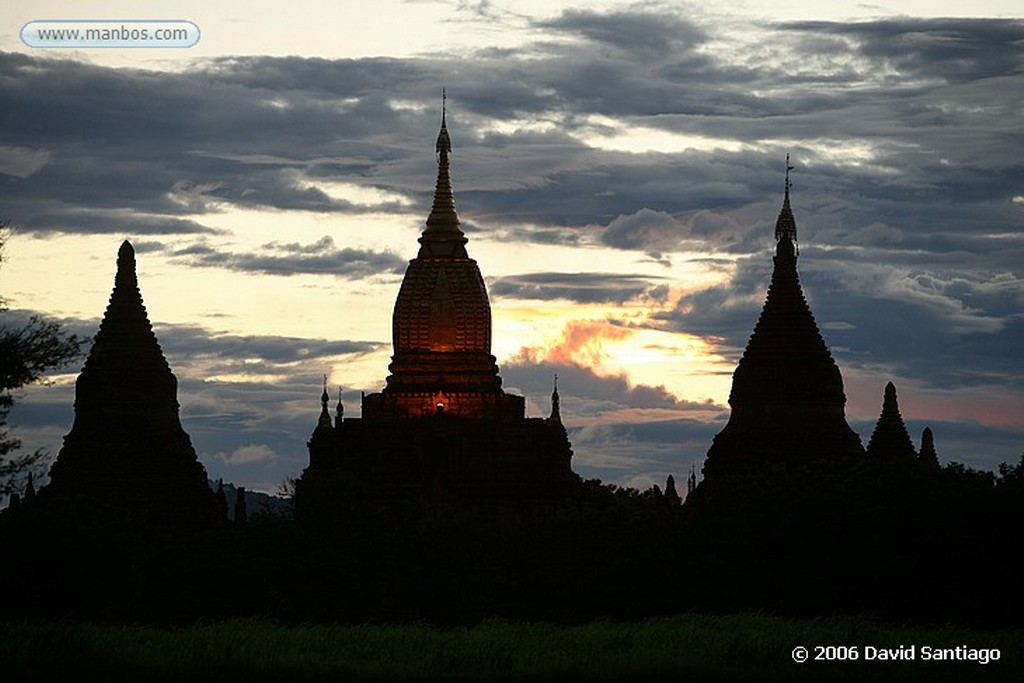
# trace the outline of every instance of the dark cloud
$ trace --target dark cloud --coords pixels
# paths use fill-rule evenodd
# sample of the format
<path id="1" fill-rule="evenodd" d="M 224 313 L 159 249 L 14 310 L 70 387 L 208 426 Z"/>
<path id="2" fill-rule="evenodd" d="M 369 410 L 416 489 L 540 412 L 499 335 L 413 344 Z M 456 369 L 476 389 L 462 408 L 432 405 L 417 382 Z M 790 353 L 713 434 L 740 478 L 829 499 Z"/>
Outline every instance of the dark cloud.
<path id="1" fill-rule="evenodd" d="M 707 33 L 697 25 L 671 14 L 638 13 L 626 11 L 606 13 L 600 13 L 588 10 L 567 9 L 557 18 L 535 23 L 539 27 L 581 36 L 598 45 L 614 48 L 617 53 L 637 54 L 644 58 L 664 57 L 694 50 L 709 39 Z"/>
<path id="2" fill-rule="evenodd" d="M 818 36 L 833 36 L 848 39 L 830 43 L 834 48 L 844 44 L 849 51 L 862 56 L 902 76 L 926 77 L 961 82 L 1004 75 L 1017 69 L 1024 58 L 1024 22 L 1016 20 L 947 18 L 925 19 L 902 17 L 898 19 L 851 23 L 808 21 L 785 23 L 780 28 Z"/>
<path id="3" fill-rule="evenodd" d="M 659 288 L 664 286 L 655 278 L 633 276 L 611 273 L 553 273 L 549 272 L 509 276 L 496 279 L 488 284 L 488 290 L 491 298 L 508 298 L 549 300 L 562 299 L 582 303 L 613 303 L 620 304 L 643 297 L 652 298 L 663 297 L 664 293 Z"/>
<path id="4" fill-rule="evenodd" d="M 511 386 L 536 401 L 546 411 L 550 410 L 549 398 L 551 394 L 554 380 L 557 374 L 564 415 L 573 416 L 573 405 L 580 409 L 575 414 L 581 417 L 590 416 L 603 412 L 633 409 L 653 409 L 719 413 L 723 408 L 710 403 L 695 403 L 680 400 L 661 386 L 631 385 L 624 375 L 603 376 L 584 366 L 568 363 L 537 362 L 521 356 L 502 364 L 501 373 L 507 386 Z"/>
<path id="5" fill-rule="evenodd" d="M 379 252 L 349 248 L 338 249 L 330 236 L 325 236 L 316 242 L 309 244 L 271 242 L 263 245 L 261 253 L 232 253 L 205 243 L 197 243 L 171 250 L 170 254 L 176 261 L 192 266 L 224 268 L 237 271 L 286 276 L 301 274 L 326 274 L 349 279 L 369 278 L 388 273 L 401 274 L 409 262 L 391 251 Z"/>
<path id="6" fill-rule="evenodd" d="M 315 339 L 264 335 L 235 335 L 215 333 L 204 327 L 179 324 L 163 328 L 158 325 L 157 330 L 162 347 L 169 358 L 179 358 L 187 362 L 210 359 L 239 362 L 243 359 L 255 359 L 258 366 L 264 368 L 274 364 L 286 365 L 294 362 L 314 360 L 353 354 L 363 354 L 379 350 L 382 345 L 375 342 Z"/>
<path id="7" fill-rule="evenodd" d="M 676 216 L 708 210 L 725 222 L 778 192 L 777 172 L 784 148 L 814 169 L 817 211 L 842 219 L 841 231 L 877 224 L 922 230 L 952 216 L 971 232 L 981 229 L 980 210 L 1000 228 L 1016 225 L 1021 164 L 1009 151 L 1022 135 L 1011 123 L 1021 61 L 1019 48 L 1010 47 L 1020 21 L 906 20 L 850 24 L 794 23 L 772 27 L 782 36 L 760 64 L 745 64 L 739 57 L 709 49 L 712 30 L 675 16 L 635 11 L 611 13 L 568 11 L 535 27 L 580 41 L 529 43 L 512 56 L 482 52 L 471 60 L 434 58 L 334 60 L 255 57 L 203 60 L 185 73 L 165 74 L 3 54 L 5 112 L 10 123 L 0 142 L 20 151 L 17 175 L 0 176 L 5 195 L 27 201 L 10 215 L 28 230 L 115 230 L 90 218 L 105 209 L 139 222 L 139 234 L 202 229 L 174 216 L 222 204 L 344 213 L 398 208 L 394 202 L 360 206 L 328 195 L 315 181 L 345 179 L 427 202 L 433 161 L 429 142 L 436 124 L 436 82 L 455 80 L 450 120 L 456 145 L 454 169 L 461 209 L 484 224 L 533 223 L 541 237 L 554 226 L 608 225 L 646 211 Z M 903 81 L 862 84 L 862 70 L 894 69 L 883 52 L 887 37 L 941 35 L 989 66 L 969 69 L 956 83 L 923 82 L 905 66 Z M 626 132 L 636 124 L 671 133 L 750 143 L 740 152 L 621 153 L 590 149 L 579 138 L 585 131 Z M 869 162 L 852 167 L 827 153 L 845 139 L 871 149 Z M 837 45 L 861 60 L 851 72 L 807 67 L 838 59 Z M 68 215 L 49 216 L 32 198 L 50 197 L 58 186 Z M 649 250 L 646 239 L 612 230 L 609 245 Z M 519 119 L 536 122 L 499 135 L 492 125 Z M 962 215 L 950 214 L 950 186 L 956 186 Z M 426 112 L 395 106 L 398 99 L 423 101 Z M 616 117 L 615 128 L 596 121 L 595 116 Z M 926 65 L 932 52 L 920 47 L 918 61 Z M 143 216 L 160 217 L 164 225 L 146 224 Z M 705 237 L 718 237 L 713 226 L 704 225 Z"/>

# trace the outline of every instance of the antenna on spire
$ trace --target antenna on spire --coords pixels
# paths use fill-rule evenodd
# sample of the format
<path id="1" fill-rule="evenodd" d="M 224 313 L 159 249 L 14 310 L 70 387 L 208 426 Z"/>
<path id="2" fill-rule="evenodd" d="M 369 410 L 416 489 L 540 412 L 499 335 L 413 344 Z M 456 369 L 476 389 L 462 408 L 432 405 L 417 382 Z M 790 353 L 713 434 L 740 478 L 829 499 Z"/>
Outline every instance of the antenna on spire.
<path id="1" fill-rule="evenodd" d="M 790 172 L 796 168 L 790 164 L 790 154 L 787 152 L 786 159 L 785 188 L 787 194 L 792 187 L 792 182 L 790 178 Z"/>

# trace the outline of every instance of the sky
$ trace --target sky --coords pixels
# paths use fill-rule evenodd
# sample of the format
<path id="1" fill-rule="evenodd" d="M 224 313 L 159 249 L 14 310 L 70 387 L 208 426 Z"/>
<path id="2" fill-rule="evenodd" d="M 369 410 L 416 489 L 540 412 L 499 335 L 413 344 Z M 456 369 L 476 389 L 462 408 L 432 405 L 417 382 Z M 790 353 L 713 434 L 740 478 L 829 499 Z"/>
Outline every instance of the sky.
<path id="1" fill-rule="evenodd" d="M 940 460 L 991 470 L 1024 454 L 1024 10 L 1014 2 L 551 2 L 391 0 L 380 2 L 7 2 L 0 11 L 0 214 L 15 225 L 0 272 L 8 325 L 38 312 L 85 336 L 94 335 L 112 289 L 117 249 L 124 238 L 136 247 L 140 287 L 154 329 L 178 381 L 182 422 L 210 476 L 271 493 L 305 467 L 324 374 L 350 416 L 359 416 L 359 394 L 382 389 L 391 352 L 391 312 L 406 263 L 415 256 L 437 176 L 434 146 L 445 87 L 457 210 L 490 293 L 496 354 L 506 390 L 526 395 L 528 416 L 547 415 L 555 373 L 579 475 L 640 488 L 699 469 L 713 437 L 727 421 L 731 375 L 757 320 L 770 279 L 774 232 L 790 153 L 803 289 L 845 381 L 848 420 L 867 445 L 887 381 L 896 383 L 903 417 L 915 442 L 931 426 Z M 29 21 L 90 20 L 190 20 L 202 34 L 189 48 L 32 48 L 19 35 Z M 71 425 L 78 362 L 22 393 L 9 420 L 27 446 L 57 452 Z"/>

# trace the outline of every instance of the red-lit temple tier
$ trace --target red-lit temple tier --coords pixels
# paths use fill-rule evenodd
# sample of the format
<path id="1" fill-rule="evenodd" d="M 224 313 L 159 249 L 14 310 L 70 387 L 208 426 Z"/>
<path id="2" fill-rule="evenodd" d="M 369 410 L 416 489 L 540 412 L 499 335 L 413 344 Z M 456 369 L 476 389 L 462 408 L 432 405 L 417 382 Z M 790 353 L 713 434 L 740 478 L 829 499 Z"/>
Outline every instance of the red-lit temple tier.
<path id="1" fill-rule="evenodd" d="M 571 496 L 580 479 L 571 471 L 572 450 L 558 412 L 558 397 L 555 391 L 551 417 L 526 418 L 524 397 L 505 393 L 491 349 L 491 312 L 486 288 L 476 261 L 469 257 L 456 210 L 449 170 L 451 143 L 444 114 L 436 145 L 438 172 L 433 202 L 416 258 L 409 262 L 393 313 L 393 354 L 384 390 L 363 397 L 361 418 L 345 418 L 339 402 L 337 417 L 332 424 L 325 386 L 320 419 L 309 443 L 310 462 L 296 486 L 297 514 L 317 517 L 348 501 L 375 500 L 482 501 L 549 501 Z"/>

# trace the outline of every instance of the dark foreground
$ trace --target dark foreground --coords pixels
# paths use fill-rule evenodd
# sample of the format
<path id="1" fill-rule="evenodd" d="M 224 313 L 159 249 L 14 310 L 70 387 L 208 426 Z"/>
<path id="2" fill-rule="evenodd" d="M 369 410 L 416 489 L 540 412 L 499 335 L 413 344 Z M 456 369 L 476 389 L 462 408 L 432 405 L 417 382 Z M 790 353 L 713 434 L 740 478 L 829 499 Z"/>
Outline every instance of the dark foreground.
<path id="1" fill-rule="evenodd" d="M 635 622 L 600 621 L 572 627 L 488 621 L 473 627 L 442 628 L 425 625 L 283 626 L 260 620 L 236 620 L 169 629 L 60 622 L 0 623 L 0 656 L 6 681 L 65 680 L 184 680 L 423 681 L 427 680 L 474 681 L 643 681 L 647 680 L 792 681 L 1018 681 L 1024 672 L 1024 629 L 984 631 L 950 627 L 892 627 L 864 617 L 840 617 L 799 620 L 754 615 L 718 616 L 683 615 Z M 990 661 L 925 659 L 926 647 L 932 658 L 943 647 L 949 656 L 988 657 Z M 794 662 L 794 650 L 808 648 L 809 661 Z M 882 659 L 886 651 L 905 657 L 895 661 Z"/>
<path id="2" fill-rule="evenodd" d="M 1024 627 L 1024 571 L 1024 463 L 1003 469 L 998 476 L 953 466 L 924 472 L 913 463 L 853 461 L 795 467 L 776 467 L 714 487 L 704 481 L 684 506 L 653 490 L 643 493 L 588 483 L 579 497 L 558 506 L 442 506 L 415 501 L 399 505 L 328 509 L 310 518 L 263 517 L 187 534 L 159 536 L 105 501 L 69 500 L 24 507 L 15 514 L 0 515 L 0 585 L 5 587 L 0 620 L 60 620 L 176 626 L 259 617 L 290 624 L 430 623 L 448 627 L 469 626 L 494 618 L 519 623 L 547 622 L 570 626 L 606 619 L 633 621 L 687 613 L 718 614 L 762 613 L 796 618 L 870 614 L 892 623 L 953 624 L 987 630 Z"/>

